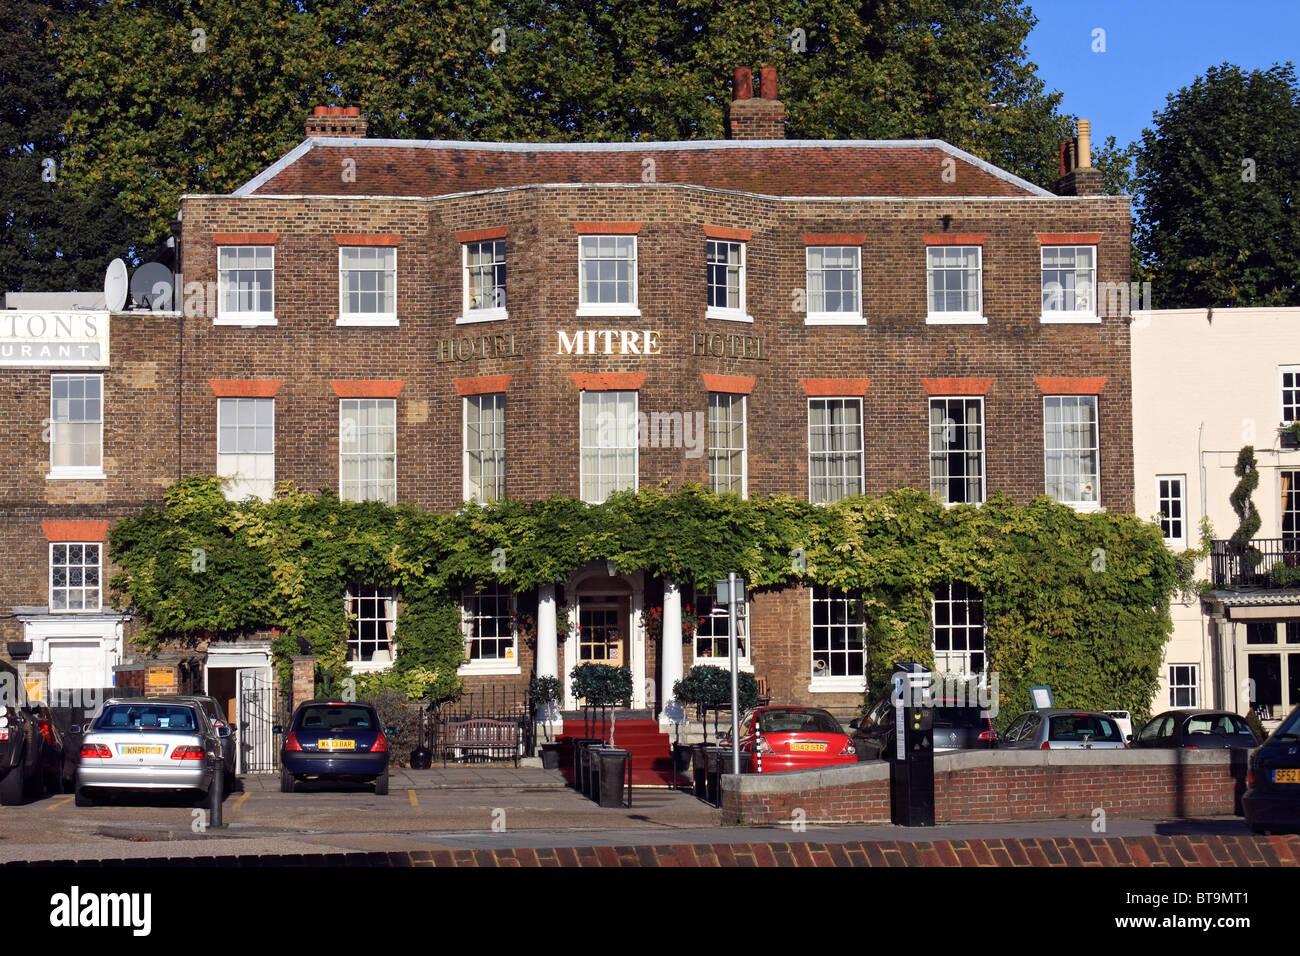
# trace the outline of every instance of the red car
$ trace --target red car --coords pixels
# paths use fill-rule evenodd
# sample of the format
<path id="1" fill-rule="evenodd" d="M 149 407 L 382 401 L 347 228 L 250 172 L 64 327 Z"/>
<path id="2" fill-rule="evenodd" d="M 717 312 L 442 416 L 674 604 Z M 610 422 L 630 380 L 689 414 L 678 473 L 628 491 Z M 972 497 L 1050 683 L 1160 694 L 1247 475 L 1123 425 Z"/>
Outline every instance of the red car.
<path id="1" fill-rule="evenodd" d="M 758 708 L 746 714 L 740 729 L 740 749 L 744 772 L 755 773 L 813 769 L 858 762 L 854 743 L 832 714 L 823 709 L 806 707 L 770 706 Z"/>

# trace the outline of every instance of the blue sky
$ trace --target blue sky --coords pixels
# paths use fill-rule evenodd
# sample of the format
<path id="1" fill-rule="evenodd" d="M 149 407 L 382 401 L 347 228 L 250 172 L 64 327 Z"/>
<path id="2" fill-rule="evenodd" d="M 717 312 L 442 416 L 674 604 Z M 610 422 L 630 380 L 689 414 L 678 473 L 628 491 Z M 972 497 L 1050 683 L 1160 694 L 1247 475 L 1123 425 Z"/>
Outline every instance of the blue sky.
<path id="1" fill-rule="evenodd" d="M 1226 61 L 1248 69 L 1266 69 L 1275 62 L 1300 61 L 1300 0 L 1247 0 L 1243 2 L 1200 0 L 1040 0 L 1029 5 L 1039 21 L 1025 43 L 1030 57 L 1047 87 L 1064 93 L 1060 111 L 1091 120 L 1096 145 L 1112 134 L 1121 146 L 1140 137 L 1142 129 L 1152 125 L 1152 112 L 1164 110 L 1167 95 L 1191 83 L 1209 67 Z M 1095 30 L 1104 30 L 1105 52 L 1093 52 Z"/>

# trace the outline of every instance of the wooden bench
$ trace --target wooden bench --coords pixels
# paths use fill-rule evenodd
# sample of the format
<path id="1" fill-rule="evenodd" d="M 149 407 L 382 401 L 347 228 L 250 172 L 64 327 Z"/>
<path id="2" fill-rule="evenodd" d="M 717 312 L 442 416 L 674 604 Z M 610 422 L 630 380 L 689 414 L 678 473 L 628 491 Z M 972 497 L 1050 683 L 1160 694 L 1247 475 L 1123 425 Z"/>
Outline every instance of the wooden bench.
<path id="1" fill-rule="evenodd" d="M 448 752 L 484 752 L 490 757 L 513 759 L 515 766 L 519 767 L 519 754 L 522 730 L 518 722 L 497 720 L 486 718 L 473 718 L 447 722 L 441 746 L 445 768 Z"/>

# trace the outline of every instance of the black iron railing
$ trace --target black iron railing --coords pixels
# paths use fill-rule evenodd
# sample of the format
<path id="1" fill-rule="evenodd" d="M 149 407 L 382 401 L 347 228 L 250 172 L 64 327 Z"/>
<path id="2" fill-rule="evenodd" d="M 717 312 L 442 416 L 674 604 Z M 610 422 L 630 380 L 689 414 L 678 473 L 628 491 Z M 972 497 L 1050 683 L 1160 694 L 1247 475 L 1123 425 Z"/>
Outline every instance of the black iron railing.
<path id="1" fill-rule="evenodd" d="M 1228 540 L 1214 540 L 1211 550 L 1211 582 L 1215 588 L 1263 588 L 1300 587 L 1300 537 L 1253 539 L 1244 546 Z"/>
<path id="2" fill-rule="evenodd" d="M 487 685 L 468 690 L 456 701 L 442 703 L 429 714 L 428 732 L 429 746 L 437 755 L 446 737 L 447 724 L 478 718 L 517 723 L 521 728 L 521 739 L 524 756 L 533 756 L 536 750 L 535 727 L 530 717 L 526 692 L 507 685 Z"/>

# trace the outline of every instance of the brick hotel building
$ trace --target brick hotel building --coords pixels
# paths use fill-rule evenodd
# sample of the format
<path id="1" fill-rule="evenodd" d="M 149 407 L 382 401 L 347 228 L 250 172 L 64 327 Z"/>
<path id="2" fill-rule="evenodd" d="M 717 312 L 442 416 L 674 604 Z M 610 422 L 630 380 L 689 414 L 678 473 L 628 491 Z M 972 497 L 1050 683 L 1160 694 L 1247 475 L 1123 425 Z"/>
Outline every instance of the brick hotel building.
<path id="1" fill-rule="evenodd" d="M 787 141 L 774 72 L 764 71 L 759 97 L 739 70 L 726 141 L 607 144 L 502 144 L 369 139 L 358 109 L 317 108 L 298 147 L 231 194 L 182 198 L 177 249 L 184 290 L 213 289 L 201 316 L 133 311 L 105 316 L 99 364 L 4 365 L 0 373 L 8 482 L 2 493 L 8 639 L 31 641 L 31 660 L 51 662 L 51 685 L 106 680 L 131 656 L 129 614 L 106 607 L 104 529 L 183 474 L 229 475 L 232 496 L 269 495 L 276 480 L 446 512 L 468 499 L 570 497 L 600 502 L 613 490 L 697 482 L 746 495 L 788 494 L 821 502 L 908 485 L 974 503 L 1000 489 L 1022 502 L 1045 492 L 1082 509 L 1133 510 L 1128 316 L 1103 314 L 1098 292 L 1129 286 L 1129 200 L 1101 195 L 1085 128 L 1062 152 L 1062 178 L 1050 193 L 940 141 Z M 641 612 L 662 604 L 665 634 L 678 634 L 683 604 L 710 610 L 707 594 L 598 563 L 531 595 L 466 590 L 466 684 L 525 684 L 531 671 L 564 677 L 578 659 L 630 664 L 637 707 L 660 707 L 685 668 L 727 657 L 726 617 L 710 616 L 693 642 L 647 639 Z M 860 612 L 849 595 L 818 587 L 752 593 L 742 616 L 741 663 L 766 681 L 772 699 L 848 709 L 860 704 L 865 660 Z M 936 664 L 964 672 L 984 667 L 981 596 L 958 581 L 935 596 Z M 401 631 L 400 599 L 359 580 L 342 599 L 359 618 L 349 649 L 355 669 L 386 667 Z M 199 679 L 215 695 L 231 701 L 237 673 L 270 673 L 269 644 L 256 635 L 203 648 Z M 536 650 L 510 632 L 515 604 L 538 611 Z M 570 607 L 581 637 L 557 641 L 556 607 Z"/>

